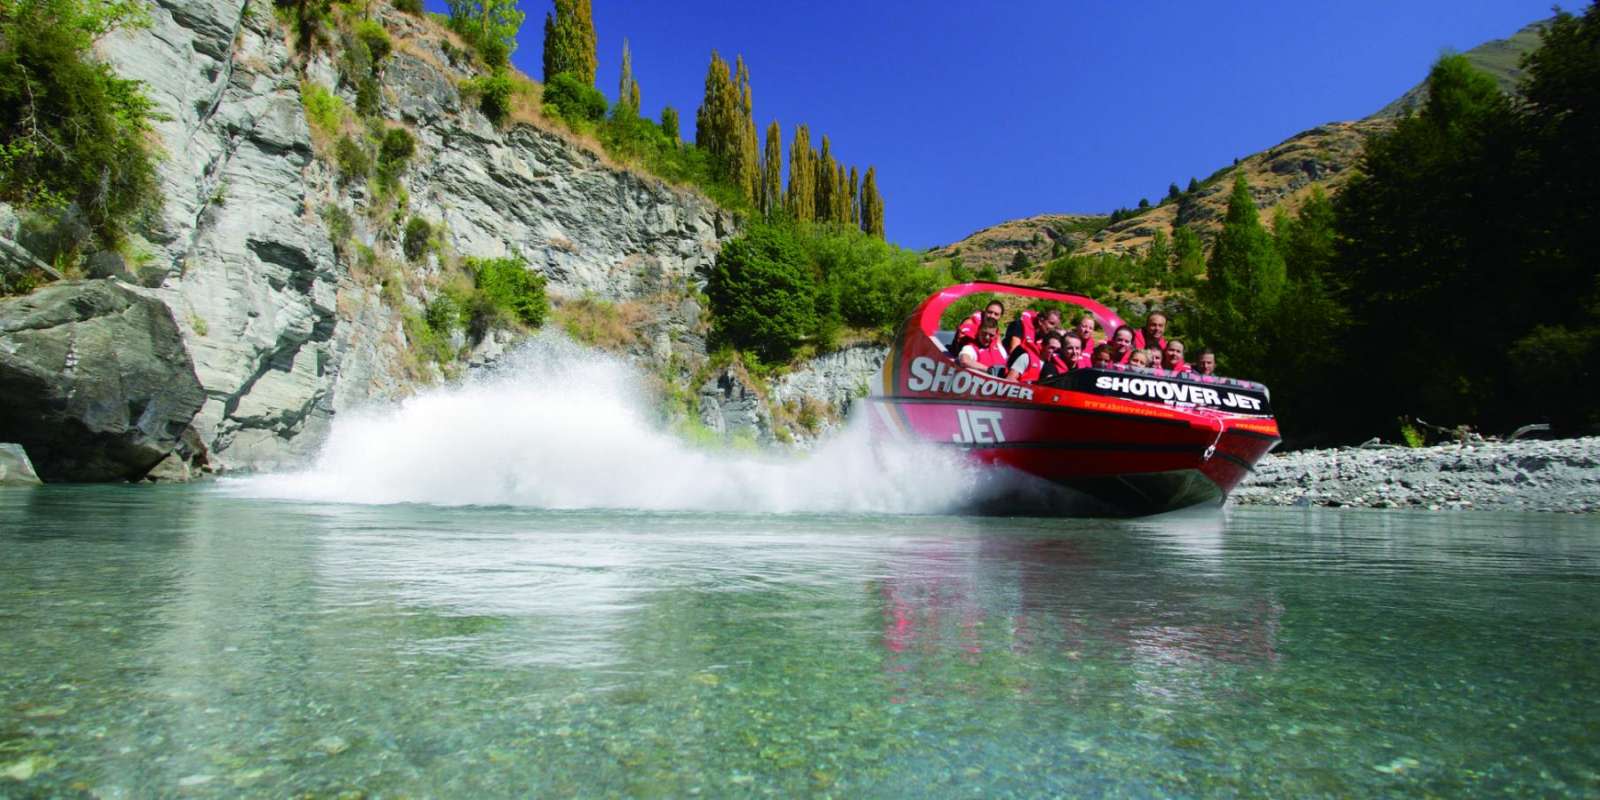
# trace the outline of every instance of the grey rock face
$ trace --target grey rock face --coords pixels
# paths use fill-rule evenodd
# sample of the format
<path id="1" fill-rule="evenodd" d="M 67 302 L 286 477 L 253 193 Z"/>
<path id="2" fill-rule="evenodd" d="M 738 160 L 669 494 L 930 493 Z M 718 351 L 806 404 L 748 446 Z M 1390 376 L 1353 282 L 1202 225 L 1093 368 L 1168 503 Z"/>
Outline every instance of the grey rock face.
<path id="1" fill-rule="evenodd" d="M 205 399 L 172 314 L 163 303 L 139 295 L 113 280 L 57 283 L 26 296 L 0 302 L 0 440 L 22 443 L 46 480 L 99 481 L 140 478 L 172 450 Z"/>
<path id="2" fill-rule="evenodd" d="M 865 344 L 851 347 L 815 358 L 777 380 L 773 386 L 772 399 L 776 404 L 793 407 L 808 399 L 821 401 L 826 404 L 830 419 L 818 432 L 822 432 L 847 417 L 856 400 L 865 394 L 880 376 L 889 350 L 886 346 Z"/>
<path id="3" fill-rule="evenodd" d="M 766 404 L 740 368 L 730 367 L 720 371 L 702 385 L 699 391 L 699 409 L 701 421 L 713 432 L 728 438 L 746 438 L 763 443 L 772 442 L 772 420 Z"/>
<path id="4" fill-rule="evenodd" d="M 426 265 L 397 293 L 385 293 L 336 251 L 322 212 L 336 206 L 354 219 L 354 239 L 401 264 L 394 212 L 370 213 L 373 197 L 361 181 L 344 188 L 314 145 L 301 98 L 302 80 L 319 83 L 354 106 L 352 90 L 339 87 L 334 59 L 320 52 L 297 66 L 267 4 L 242 0 L 153 0 L 148 28 L 115 32 L 97 47 L 122 76 L 141 80 L 163 118 L 154 125 L 165 150 L 160 167 L 165 206 L 148 238 L 154 254 L 137 271 L 149 294 L 172 307 L 207 398 L 193 424 L 217 469 L 270 468 L 297 463 L 314 453 L 336 412 L 405 393 L 431 371 L 408 357 L 402 314 L 419 312 L 429 298 Z M 455 87 L 471 74 L 452 60 L 426 22 L 376 6 L 372 11 L 401 45 L 382 67 L 382 112 L 393 125 L 406 125 L 417 138 L 417 153 L 399 179 L 413 214 L 444 225 L 444 239 L 461 256 L 492 257 L 516 254 L 547 277 L 551 294 L 635 300 L 698 285 L 735 220 L 701 197 L 622 170 L 559 134 L 523 125 L 497 131 Z M 699 345 L 695 337 L 671 337 L 672 350 Z"/>
<path id="5" fill-rule="evenodd" d="M 0 443 L 0 486 L 18 486 L 37 485 L 41 482 L 22 446 L 14 443 Z"/>

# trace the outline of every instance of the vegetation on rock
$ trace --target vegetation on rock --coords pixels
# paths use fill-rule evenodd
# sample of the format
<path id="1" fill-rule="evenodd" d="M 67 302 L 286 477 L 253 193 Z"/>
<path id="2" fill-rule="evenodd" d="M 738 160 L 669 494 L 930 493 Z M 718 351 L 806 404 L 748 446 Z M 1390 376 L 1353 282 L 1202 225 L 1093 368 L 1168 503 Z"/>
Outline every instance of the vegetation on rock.
<path id="1" fill-rule="evenodd" d="M 116 246 L 133 220 L 160 203 L 153 156 L 147 141 L 153 108 L 136 81 L 119 78 L 92 54 L 93 41 L 117 27 L 143 23 L 139 4 L 106 0 L 10 0 L 0 6 L 0 199 L 22 207 L 63 211 L 70 208 L 83 217 L 103 246 Z"/>

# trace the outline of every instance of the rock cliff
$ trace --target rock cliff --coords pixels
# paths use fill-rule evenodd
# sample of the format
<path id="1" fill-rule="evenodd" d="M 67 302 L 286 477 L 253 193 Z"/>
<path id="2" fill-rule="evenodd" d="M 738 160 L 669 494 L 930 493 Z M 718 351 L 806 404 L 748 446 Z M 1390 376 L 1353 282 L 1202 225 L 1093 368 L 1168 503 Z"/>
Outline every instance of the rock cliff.
<path id="1" fill-rule="evenodd" d="M 419 312 L 435 288 L 426 278 L 439 267 L 433 256 L 400 281 L 374 275 L 363 259 L 388 257 L 400 265 L 400 225 L 411 214 L 435 224 L 446 247 L 463 256 L 517 255 L 547 277 L 551 295 L 619 300 L 654 298 L 692 286 L 734 226 L 733 218 L 702 197 L 611 165 L 600 154 L 558 132 L 521 122 L 500 130 L 463 98 L 458 87 L 472 72 L 453 61 L 447 35 L 431 22 L 376 6 L 372 12 L 397 43 L 380 73 L 381 116 L 412 131 L 419 151 L 398 179 L 403 205 L 381 203 L 365 185 L 343 186 L 308 124 L 303 92 L 313 84 L 333 91 L 354 107 L 354 90 L 339 86 L 335 55 L 325 50 L 296 57 L 269 4 L 258 0 L 154 0 L 149 27 L 118 32 L 99 43 L 101 53 L 121 75 L 142 80 L 163 118 L 155 124 L 163 152 L 160 173 L 166 205 L 134 247 L 140 254 L 125 269 L 172 310 L 206 399 L 193 424 L 215 465 L 225 468 L 268 468 L 301 459 L 314 450 L 334 413 L 359 404 L 401 394 L 438 373 L 410 356 L 404 317 Z M 663 362 L 681 349 L 704 348 L 697 336 L 660 333 L 654 343 Z M 346 218 L 359 249 L 342 248 L 327 219 Z"/>

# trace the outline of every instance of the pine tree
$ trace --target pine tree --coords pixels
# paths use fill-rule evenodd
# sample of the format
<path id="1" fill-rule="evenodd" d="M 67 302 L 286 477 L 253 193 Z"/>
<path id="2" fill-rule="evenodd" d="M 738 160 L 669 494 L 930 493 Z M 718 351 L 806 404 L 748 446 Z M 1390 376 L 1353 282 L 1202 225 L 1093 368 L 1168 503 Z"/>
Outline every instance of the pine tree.
<path id="1" fill-rule="evenodd" d="M 565 72 L 571 73 L 586 85 L 593 86 L 597 67 L 596 39 L 590 0 L 555 0 L 553 16 L 547 13 L 545 28 L 545 47 L 543 57 L 544 79 L 548 83 L 555 75 Z M 516 0 L 494 0 L 513 5 Z"/>
<path id="2" fill-rule="evenodd" d="M 884 212 L 882 199 L 878 192 L 875 171 L 875 167 L 869 166 L 863 179 L 861 193 L 862 197 L 861 202 L 862 209 L 861 226 L 864 231 L 879 238 L 884 238 Z"/>
<path id="3" fill-rule="evenodd" d="M 1176 262 L 1174 284 L 1176 288 L 1192 288 L 1198 286 L 1200 278 L 1204 275 L 1206 266 L 1202 242 L 1199 235 L 1187 225 L 1179 225 L 1174 229 L 1173 244 L 1174 258 Z"/>
<path id="4" fill-rule="evenodd" d="M 1223 226 L 1207 266 L 1207 281 L 1197 293 L 1201 306 L 1200 318 L 1207 343 L 1232 353 L 1225 356 L 1233 373 L 1245 377 L 1266 377 L 1271 370 L 1268 343 L 1272 341 L 1271 326 L 1287 284 L 1286 266 L 1271 237 L 1262 224 L 1245 177 L 1241 174 L 1236 177 Z"/>
<path id="5" fill-rule="evenodd" d="M 782 184 L 782 158 L 781 133 L 779 123 L 775 120 L 770 123 L 766 133 L 764 155 L 762 166 L 762 181 L 761 210 L 770 219 L 779 213 L 783 207 Z"/>
<path id="6" fill-rule="evenodd" d="M 809 129 L 803 124 L 797 124 L 790 147 L 789 180 L 787 204 L 790 215 L 795 221 L 804 222 L 815 220 L 815 179 L 814 152 L 811 148 Z"/>

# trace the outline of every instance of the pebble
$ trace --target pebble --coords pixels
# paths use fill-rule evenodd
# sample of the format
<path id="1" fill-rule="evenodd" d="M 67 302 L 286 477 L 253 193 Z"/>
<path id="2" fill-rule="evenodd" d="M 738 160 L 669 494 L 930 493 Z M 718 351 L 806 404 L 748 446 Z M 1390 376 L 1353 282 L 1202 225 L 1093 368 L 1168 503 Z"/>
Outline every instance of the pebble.
<path id="1" fill-rule="evenodd" d="M 1237 505 L 1301 506 L 1313 505 L 1338 507 L 1509 510 L 1591 514 L 1600 504 L 1600 436 L 1553 441 L 1485 442 L 1411 449 L 1398 447 L 1311 450 L 1269 455 L 1231 496 Z M 1526 473 L 1537 470 L 1537 481 Z"/>

